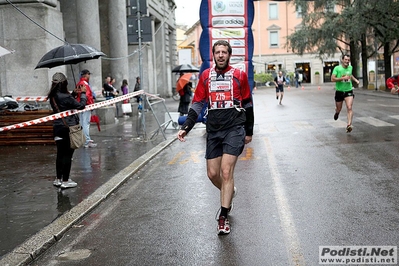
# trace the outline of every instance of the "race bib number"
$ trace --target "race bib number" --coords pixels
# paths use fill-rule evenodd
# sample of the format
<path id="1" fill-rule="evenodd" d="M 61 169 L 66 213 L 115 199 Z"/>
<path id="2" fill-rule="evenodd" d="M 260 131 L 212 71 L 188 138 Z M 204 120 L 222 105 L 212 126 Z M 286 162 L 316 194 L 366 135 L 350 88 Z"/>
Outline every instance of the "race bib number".
<path id="1" fill-rule="evenodd" d="M 233 107 L 232 86 L 232 82 L 228 81 L 213 81 L 211 82 L 210 91 L 210 106 L 212 109 L 219 108 L 228 108 Z"/>

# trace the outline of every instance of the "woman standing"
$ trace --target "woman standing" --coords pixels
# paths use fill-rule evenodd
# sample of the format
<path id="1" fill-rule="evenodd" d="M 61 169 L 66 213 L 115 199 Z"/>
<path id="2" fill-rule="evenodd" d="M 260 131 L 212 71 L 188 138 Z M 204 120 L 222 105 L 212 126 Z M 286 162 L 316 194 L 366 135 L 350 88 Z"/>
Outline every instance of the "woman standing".
<path id="1" fill-rule="evenodd" d="M 54 120 L 53 127 L 54 140 L 55 140 L 57 148 L 56 165 L 56 178 L 53 183 L 53 185 L 64 189 L 76 187 L 77 183 L 73 181 L 69 178 L 70 174 L 73 152 L 74 154 L 74 149 L 70 148 L 69 127 L 65 126 L 65 122 L 68 126 L 73 126 L 79 124 L 79 118 L 77 114 Z M 66 77 L 63 73 L 57 72 L 52 76 L 52 83 L 48 97 L 49 101 L 54 113 L 62 112 L 67 110 L 76 109 L 81 110 L 85 108 L 87 99 L 86 96 L 86 90 L 85 85 L 75 89 L 71 96 L 67 88 L 68 83 Z M 80 103 L 72 96 L 79 92 L 81 92 L 80 97 Z"/>
<path id="2" fill-rule="evenodd" d="M 122 82 L 121 91 L 123 96 L 124 95 L 125 95 L 129 93 L 128 82 L 125 78 Z M 127 104 L 129 103 L 129 99 L 125 99 L 123 102 L 123 104 Z M 129 116 L 125 113 L 124 112 L 124 117 L 128 117 Z"/>

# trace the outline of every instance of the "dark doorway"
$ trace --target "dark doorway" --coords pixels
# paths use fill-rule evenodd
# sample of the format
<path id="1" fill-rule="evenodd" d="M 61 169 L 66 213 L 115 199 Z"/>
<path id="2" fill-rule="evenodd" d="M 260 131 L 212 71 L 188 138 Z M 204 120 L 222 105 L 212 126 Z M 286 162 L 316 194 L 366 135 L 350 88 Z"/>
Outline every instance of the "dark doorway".
<path id="1" fill-rule="evenodd" d="M 337 61 L 326 61 L 324 62 L 323 73 L 323 78 L 324 82 L 331 82 L 331 75 L 335 66 L 339 65 L 339 62 Z"/>
<path id="2" fill-rule="evenodd" d="M 301 63 L 296 63 L 296 68 L 298 71 L 302 71 L 303 77 L 303 82 L 301 83 L 311 83 L 311 77 L 310 73 L 311 73 L 310 63 L 308 62 L 306 62 Z"/>

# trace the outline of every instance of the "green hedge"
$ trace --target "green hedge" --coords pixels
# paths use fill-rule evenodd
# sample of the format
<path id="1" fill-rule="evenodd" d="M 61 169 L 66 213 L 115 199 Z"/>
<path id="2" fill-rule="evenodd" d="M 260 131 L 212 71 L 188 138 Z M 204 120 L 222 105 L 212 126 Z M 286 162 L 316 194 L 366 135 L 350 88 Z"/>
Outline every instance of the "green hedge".
<path id="1" fill-rule="evenodd" d="M 268 73 L 258 73 L 254 75 L 254 80 L 258 83 L 264 84 L 264 83 L 268 82 L 272 82 L 273 80 L 273 78 L 272 74 Z"/>

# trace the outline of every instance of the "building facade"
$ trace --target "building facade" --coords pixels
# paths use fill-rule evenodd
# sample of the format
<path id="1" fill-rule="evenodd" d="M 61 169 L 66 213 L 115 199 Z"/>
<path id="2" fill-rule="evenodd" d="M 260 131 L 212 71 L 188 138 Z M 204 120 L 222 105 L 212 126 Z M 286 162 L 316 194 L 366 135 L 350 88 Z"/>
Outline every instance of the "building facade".
<path id="1" fill-rule="evenodd" d="M 52 74 L 59 71 L 66 73 L 71 89 L 78 80 L 80 71 L 88 68 L 92 74 L 90 82 L 96 94 L 101 93 L 102 85 L 106 76 L 110 75 L 116 78 L 115 88 L 119 88 L 124 78 L 128 80 L 132 91 L 137 76 L 141 76 L 142 84 L 141 88 L 150 93 L 158 94 L 164 97 L 172 95 L 172 75 L 171 70 L 177 60 L 175 16 L 174 11 L 176 7 L 173 0 L 35 0 L 11 0 L 12 4 L 5 0 L 0 0 L 0 20 L 4 23 L 0 29 L 0 44 L 16 51 L 14 53 L 0 58 L 0 95 L 25 96 L 45 96 L 50 87 Z M 45 68 L 35 69 L 36 65 L 44 54 L 54 48 L 64 44 L 63 40 L 69 43 L 83 43 L 103 52 L 107 56 L 73 65 L 61 66 L 49 69 Z M 149 40 L 128 39 L 128 31 L 136 25 L 130 25 L 127 18 L 134 18 L 129 21 L 137 21 L 137 16 L 147 18 L 143 31 L 150 33 Z M 136 2 L 145 3 L 145 13 L 137 13 Z"/>
<path id="2" fill-rule="evenodd" d="M 286 73 L 293 72 L 297 69 L 301 69 L 307 78 L 306 83 L 318 83 L 314 73 L 320 73 L 319 82 L 329 82 L 331 74 L 333 68 L 340 63 L 340 54 L 338 53 L 332 57 L 322 60 L 317 58 L 315 54 L 305 54 L 300 56 L 291 52 L 287 44 L 287 37 L 300 27 L 302 19 L 301 10 L 296 7 L 292 1 L 283 2 L 271 1 L 254 1 L 255 13 L 254 21 L 252 25 L 252 29 L 254 38 L 254 46 L 253 63 L 255 73 L 264 73 L 266 72 L 277 73 L 280 69 Z M 187 37 L 185 41 L 178 44 L 178 49 L 186 49 L 187 46 L 195 46 L 193 58 L 194 64 L 201 64 L 201 59 L 198 48 L 199 38 L 202 30 L 199 22 L 196 22 L 186 33 Z"/>

